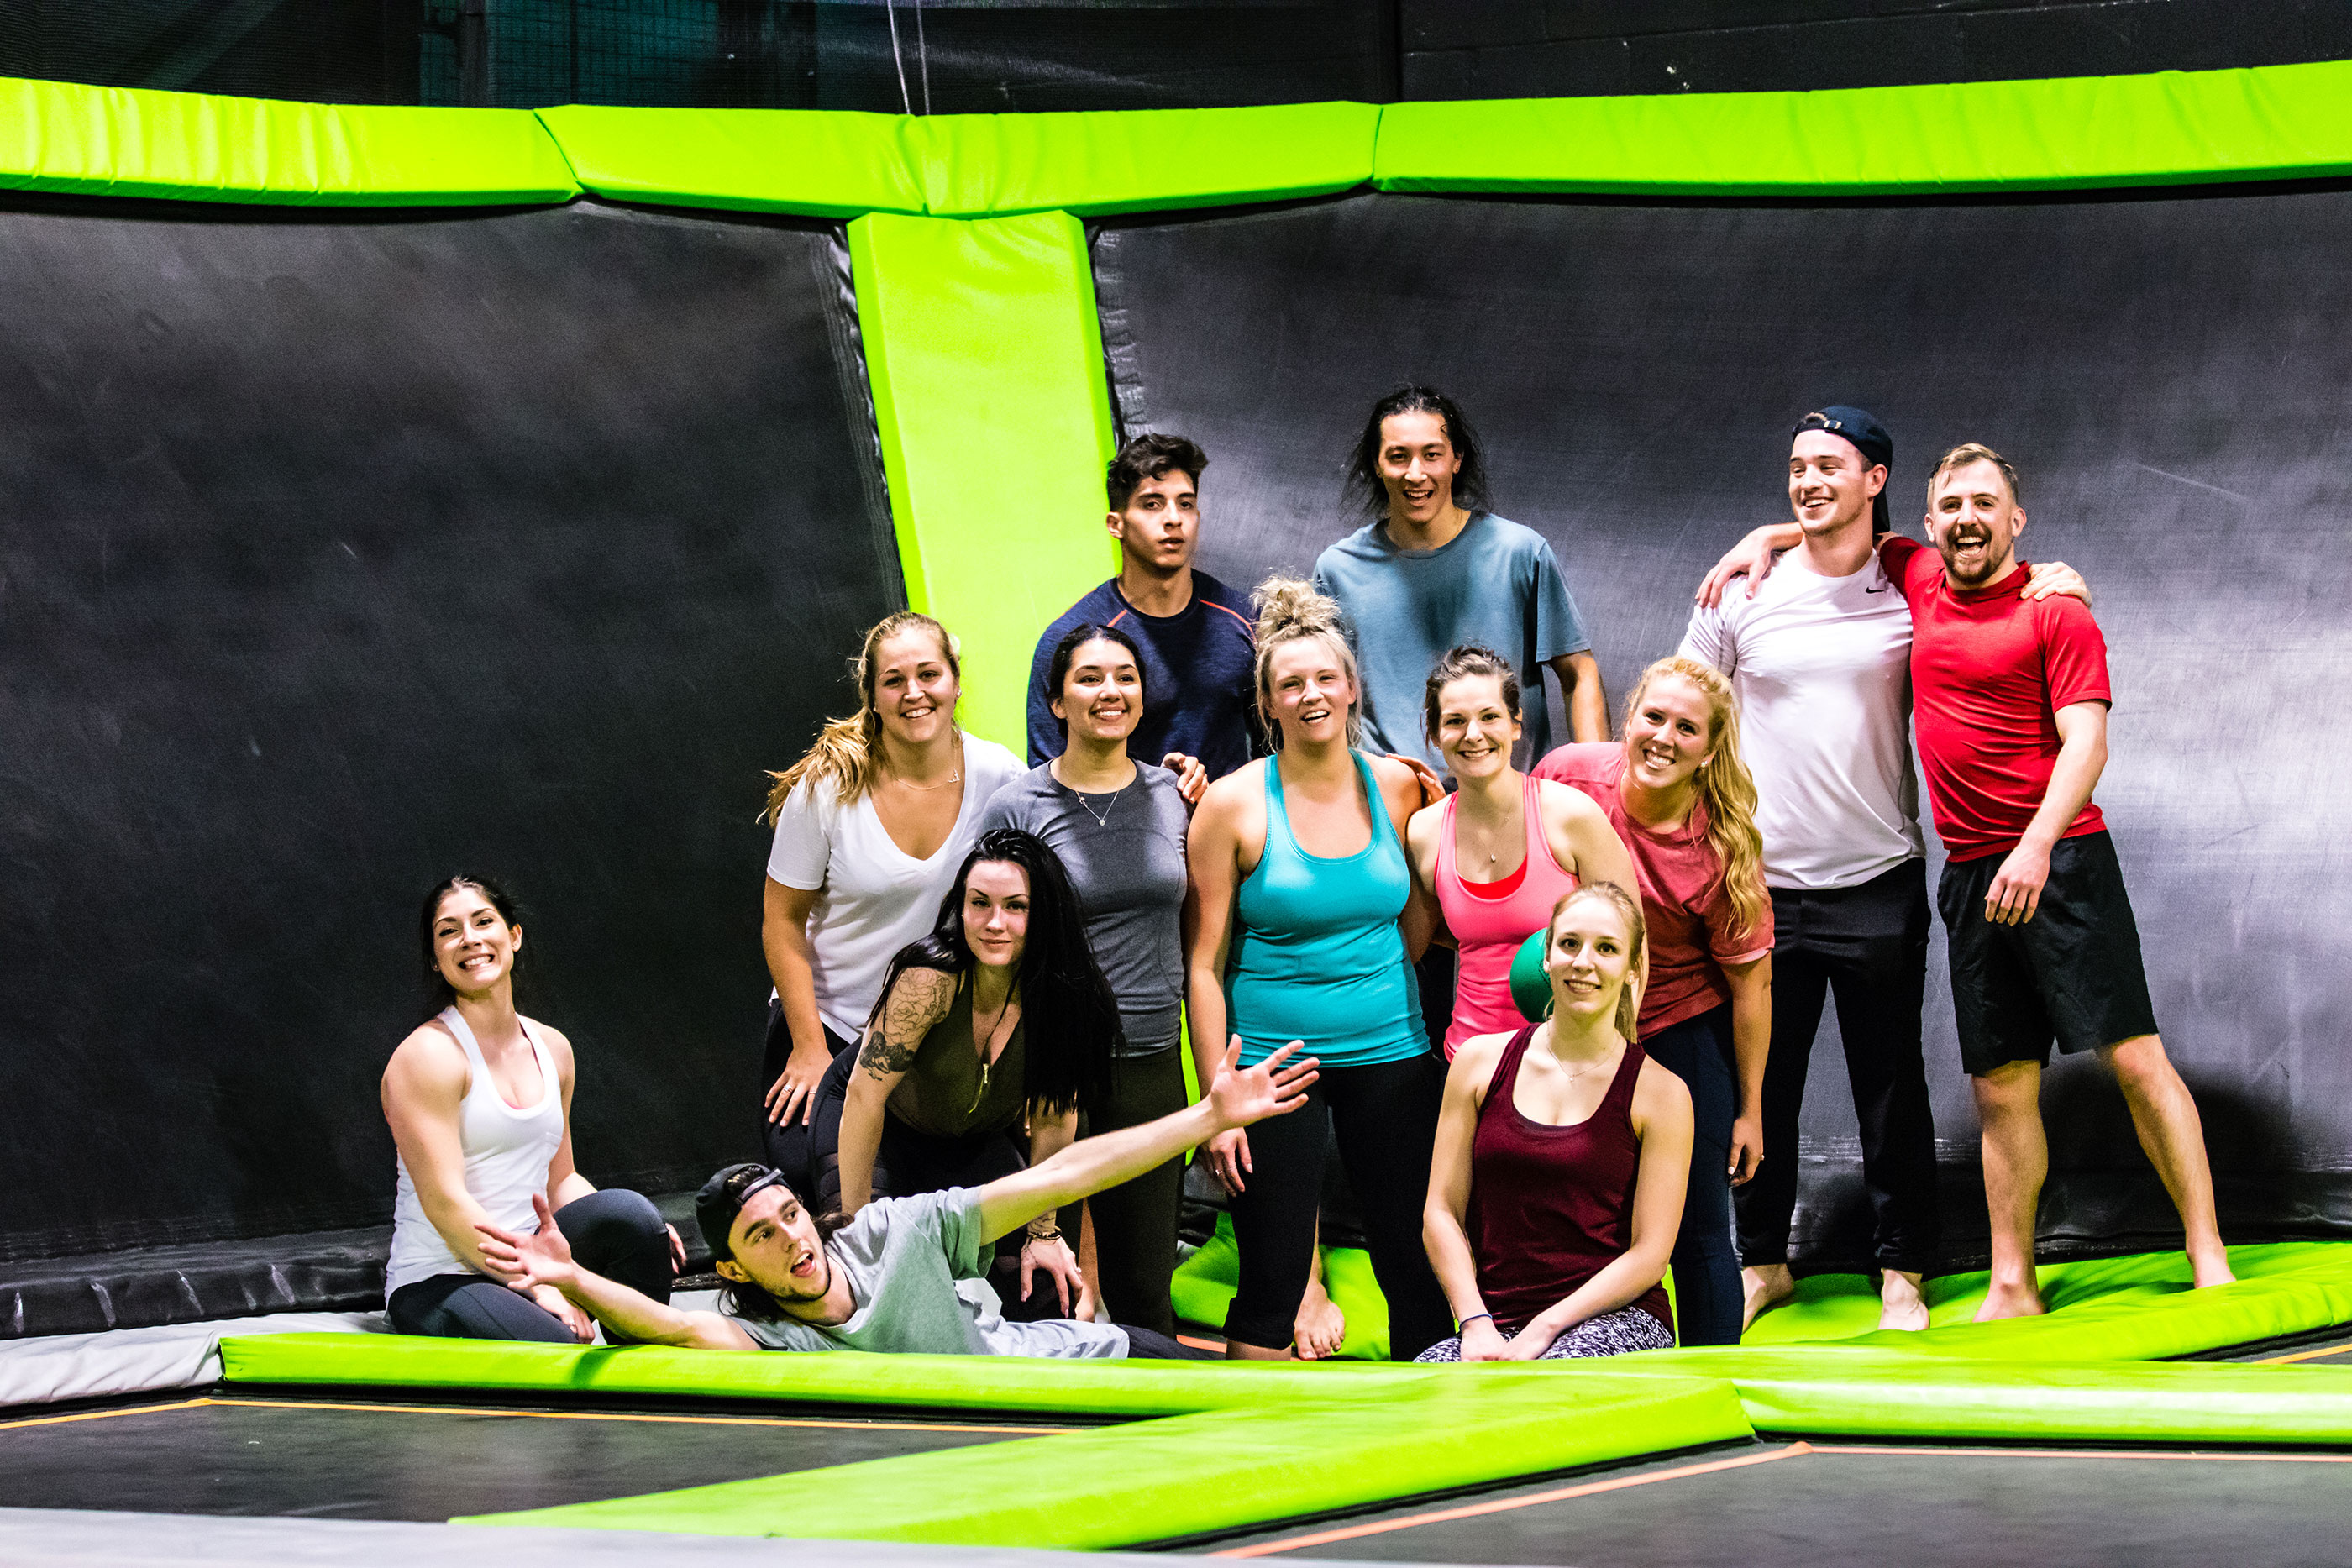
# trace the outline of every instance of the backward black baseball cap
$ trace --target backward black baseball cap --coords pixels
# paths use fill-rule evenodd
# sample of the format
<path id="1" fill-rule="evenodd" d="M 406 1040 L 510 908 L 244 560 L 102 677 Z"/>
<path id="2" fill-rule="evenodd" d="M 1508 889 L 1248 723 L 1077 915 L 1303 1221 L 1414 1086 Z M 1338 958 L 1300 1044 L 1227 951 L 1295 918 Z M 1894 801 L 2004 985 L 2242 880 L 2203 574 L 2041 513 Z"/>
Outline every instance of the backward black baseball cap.
<path id="1" fill-rule="evenodd" d="M 732 1259 L 730 1237 L 733 1221 L 751 1196 L 770 1186 L 787 1184 L 782 1172 L 758 1163 L 747 1162 L 728 1166 L 712 1176 L 697 1193 L 696 1204 L 698 1226 L 714 1261 Z"/>
<path id="2" fill-rule="evenodd" d="M 1832 404 L 1807 413 L 1790 429 L 1791 439 L 1809 431 L 1822 431 L 1839 436 L 1855 447 L 1869 465 L 1891 469 L 1895 447 L 1890 435 L 1867 411 L 1850 405 Z M 1885 487 L 1874 500 L 1874 532 L 1883 534 L 1892 528 Z"/>

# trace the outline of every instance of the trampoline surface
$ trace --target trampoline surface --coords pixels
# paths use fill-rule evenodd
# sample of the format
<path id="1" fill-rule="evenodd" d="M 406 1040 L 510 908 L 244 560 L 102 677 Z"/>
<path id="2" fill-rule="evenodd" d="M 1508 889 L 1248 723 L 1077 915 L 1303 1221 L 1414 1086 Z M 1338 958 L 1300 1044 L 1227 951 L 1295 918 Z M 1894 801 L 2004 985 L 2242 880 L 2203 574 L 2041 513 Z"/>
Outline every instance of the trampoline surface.
<path id="1" fill-rule="evenodd" d="M 1275 1528 L 1196 1548 L 1214 1556 L 1672 1568 L 1738 1563 L 1743 1568 L 1973 1568 L 1990 1563 L 2196 1568 L 2246 1556 L 2268 1565 L 2342 1563 L 2344 1521 L 2352 1516 L 2352 1455 L 2324 1453 L 1795 1443 L 1748 1446 L 1376 1511 L 1318 1526 Z"/>
<path id="2" fill-rule="evenodd" d="M 460 1515 L 581 1502 L 1070 1430 L 1066 1426 L 824 1415 L 691 1414 L 636 1409 L 425 1404 L 234 1396 L 152 1403 L 0 1422 L 0 1507 L 442 1521 Z"/>

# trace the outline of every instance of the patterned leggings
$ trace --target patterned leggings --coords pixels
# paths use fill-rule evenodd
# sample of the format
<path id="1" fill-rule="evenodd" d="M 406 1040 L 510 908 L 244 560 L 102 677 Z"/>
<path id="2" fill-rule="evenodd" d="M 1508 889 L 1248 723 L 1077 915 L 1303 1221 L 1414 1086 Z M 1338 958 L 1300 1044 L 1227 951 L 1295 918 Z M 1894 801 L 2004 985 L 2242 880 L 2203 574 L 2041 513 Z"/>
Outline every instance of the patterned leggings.
<path id="1" fill-rule="evenodd" d="M 1627 1306 L 1584 1322 L 1561 1333 L 1538 1359 L 1606 1357 L 1638 1351 L 1671 1349 L 1675 1342 L 1669 1330 L 1659 1320 L 1640 1307 Z M 1462 1342 L 1458 1336 L 1437 1343 L 1414 1359 L 1421 1363 L 1459 1363 Z M 1517 1331 L 1502 1331 L 1506 1339 L 1515 1338 Z"/>

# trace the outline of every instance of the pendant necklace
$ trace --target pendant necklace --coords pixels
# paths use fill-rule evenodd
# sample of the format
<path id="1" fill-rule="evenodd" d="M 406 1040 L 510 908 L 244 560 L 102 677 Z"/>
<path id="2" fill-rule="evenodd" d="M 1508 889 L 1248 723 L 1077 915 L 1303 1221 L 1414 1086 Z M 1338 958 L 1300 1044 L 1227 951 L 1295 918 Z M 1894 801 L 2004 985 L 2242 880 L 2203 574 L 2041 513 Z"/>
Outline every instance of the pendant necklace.
<path id="1" fill-rule="evenodd" d="M 1090 817 L 1096 821 L 1098 828 L 1107 830 L 1108 819 L 1114 810 L 1127 786 L 1121 786 L 1118 789 L 1112 792 L 1108 798 L 1108 803 L 1100 812 L 1097 812 L 1089 797 L 1073 789 L 1072 793 Z"/>

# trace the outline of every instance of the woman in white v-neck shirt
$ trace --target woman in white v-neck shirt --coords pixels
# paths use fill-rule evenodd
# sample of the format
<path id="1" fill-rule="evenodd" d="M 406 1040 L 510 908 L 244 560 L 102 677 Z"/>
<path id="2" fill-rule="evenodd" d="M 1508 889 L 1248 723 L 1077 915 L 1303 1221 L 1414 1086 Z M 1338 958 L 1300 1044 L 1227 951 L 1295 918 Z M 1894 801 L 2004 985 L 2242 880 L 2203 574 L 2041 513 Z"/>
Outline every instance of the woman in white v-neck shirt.
<path id="1" fill-rule="evenodd" d="M 830 722 L 799 762 L 775 777 L 766 814 L 775 826 L 765 885 L 763 945 L 774 988 L 762 1073 L 766 1092 L 763 1134 L 771 1166 L 788 1170 L 804 1169 L 814 1092 L 834 1058 L 864 1032 L 894 955 L 929 931 L 993 793 L 1024 769 L 1007 748 L 962 732 L 953 722 L 961 669 L 953 638 L 929 616 L 902 612 L 869 630 L 855 667 L 862 700 L 856 715 Z"/>

